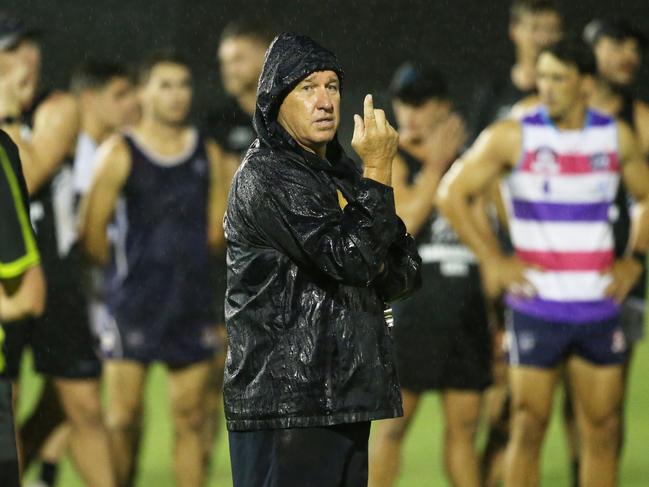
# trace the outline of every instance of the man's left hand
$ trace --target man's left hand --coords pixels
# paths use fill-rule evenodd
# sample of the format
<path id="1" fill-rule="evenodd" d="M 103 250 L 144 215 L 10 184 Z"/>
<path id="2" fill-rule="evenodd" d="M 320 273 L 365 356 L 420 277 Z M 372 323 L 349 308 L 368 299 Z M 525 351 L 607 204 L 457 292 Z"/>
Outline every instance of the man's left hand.
<path id="1" fill-rule="evenodd" d="M 631 257 L 624 257 L 617 260 L 612 267 L 604 272 L 612 276 L 612 281 L 605 291 L 606 296 L 614 299 L 617 303 L 621 303 L 626 297 L 641 276 L 643 269 L 642 265 L 638 261 Z"/>

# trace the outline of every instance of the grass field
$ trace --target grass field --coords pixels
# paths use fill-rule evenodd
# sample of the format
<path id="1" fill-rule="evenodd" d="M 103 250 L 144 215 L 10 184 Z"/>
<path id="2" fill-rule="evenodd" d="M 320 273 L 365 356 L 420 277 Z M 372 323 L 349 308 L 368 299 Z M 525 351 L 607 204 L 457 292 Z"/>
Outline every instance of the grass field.
<path id="1" fill-rule="evenodd" d="M 620 486 L 625 487 L 649 487 L 649 341 L 645 340 L 638 348 L 633 366 L 629 393 L 627 439 L 624 455 Z M 157 367 L 152 370 L 147 391 L 147 409 L 144 441 L 140 457 L 139 478 L 136 487 L 170 487 L 174 485 L 171 472 L 171 430 L 168 407 L 166 401 L 166 383 L 163 370 Z M 447 485 L 441 465 L 441 413 L 437 397 L 431 396 L 425 400 L 405 445 L 403 472 L 398 487 L 434 487 Z M 568 470 L 565 448 L 560 424 L 555 414 L 546 442 L 543 455 L 542 486 L 547 487 L 557 487 L 568 486 Z M 223 427 L 214 455 L 213 469 L 208 482 L 209 487 L 231 487 L 226 435 Z M 23 376 L 24 399 L 20 408 L 20 416 L 25 417 L 37 396 L 40 385 L 39 378 L 30 372 L 27 362 Z M 66 462 L 60 476 L 58 485 L 62 487 L 83 487 L 70 464 Z M 28 472 L 28 478 L 33 478 L 34 472 Z"/>

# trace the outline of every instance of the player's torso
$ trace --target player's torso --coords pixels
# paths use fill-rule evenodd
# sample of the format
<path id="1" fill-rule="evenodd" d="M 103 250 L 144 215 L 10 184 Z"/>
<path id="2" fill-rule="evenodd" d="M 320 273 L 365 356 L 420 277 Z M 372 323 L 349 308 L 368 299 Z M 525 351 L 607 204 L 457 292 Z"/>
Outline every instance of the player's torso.
<path id="1" fill-rule="evenodd" d="M 131 158 L 131 169 L 116 208 L 110 239 L 114 246 L 112 270 L 113 277 L 124 277 L 136 268 L 143 272 L 147 267 L 183 265 L 193 269 L 207 260 L 207 214 L 210 172 L 210 168 L 204 142 L 197 132 L 193 131 L 190 142 L 185 150 L 174 156 L 165 157 L 151 151 L 133 133 L 125 135 Z"/>
<path id="2" fill-rule="evenodd" d="M 609 214 L 620 183 L 617 128 L 612 118 L 592 111 L 588 112 L 584 126 L 581 130 L 560 131 L 551 122 L 543 109 L 523 119 L 521 159 L 505 182 L 510 204 L 510 233 L 517 255 L 524 261 L 542 269 L 530 271 L 528 276 L 541 299 L 560 302 L 592 302 L 605 300 L 604 291 L 611 277 L 603 273 L 614 262 L 614 238 Z"/>

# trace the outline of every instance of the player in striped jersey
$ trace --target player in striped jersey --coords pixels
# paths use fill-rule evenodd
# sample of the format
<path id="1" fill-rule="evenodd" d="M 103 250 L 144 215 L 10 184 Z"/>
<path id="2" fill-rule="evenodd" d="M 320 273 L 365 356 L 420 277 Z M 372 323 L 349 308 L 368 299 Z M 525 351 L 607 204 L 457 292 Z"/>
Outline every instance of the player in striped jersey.
<path id="1" fill-rule="evenodd" d="M 617 478 L 617 438 L 622 389 L 622 365 L 626 346 L 619 322 L 619 305 L 639 277 L 649 234 L 644 216 L 649 190 L 649 172 L 629 125 L 586 108 L 586 95 L 592 88 L 595 65 L 591 52 L 584 45 L 564 40 L 542 52 L 537 65 L 537 82 L 542 108 L 519 121 L 511 120 L 496 123 L 486 130 L 445 179 L 440 192 L 440 206 L 460 236 L 471 247 L 481 263 L 486 292 L 495 295 L 505 291 L 512 318 L 509 327 L 510 348 L 509 355 L 513 413 L 512 433 L 508 448 L 505 485 L 521 487 L 538 485 L 540 448 L 550 413 L 559 366 L 565 359 L 577 407 L 581 414 L 582 463 L 580 475 L 584 485 L 614 486 Z M 516 255 L 505 258 L 494 239 L 484 238 L 483 229 L 477 229 L 470 212 L 470 200 L 507 172 L 504 186 L 510 197 L 510 231 Z M 620 177 L 640 206 L 625 256 L 615 260 L 612 228 L 607 213 L 614 200 Z"/>

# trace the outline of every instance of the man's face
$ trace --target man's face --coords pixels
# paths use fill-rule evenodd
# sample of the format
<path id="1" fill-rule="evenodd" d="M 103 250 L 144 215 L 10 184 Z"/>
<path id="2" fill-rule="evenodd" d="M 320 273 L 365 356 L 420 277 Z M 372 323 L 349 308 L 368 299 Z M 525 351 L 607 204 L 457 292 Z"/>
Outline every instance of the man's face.
<path id="1" fill-rule="evenodd" d="M 124 77 L 115 77 L 99 90 L 91 91 L 89 95 L 93 108 L 104 124 L 111 130 L 116 130 L 131 123 L 136 116 L 138 108 L 134 87 L 128 79 Z"/>
<path id="2" fill-rule="evenodd" d="M 545 51 L 539 57 L 536 69 L 538 94 L 542 104 L 546 107 L 551 118 L 564 118 L 575 105 L 585 98 L 584 84 L 588 76 L 581 75 L 576 66 L 562 61 Z"/>
<path id="3" fill-rule="evenodd" d="M 605 80 L 611 84 L 624 87 L 632 84 L 634 80 L 641 63 L 641 48 L 635 38 L 616 39 L 612 37 L 602 36 L 597 42 L 594 48 L 594 52 L 597 62 L 599 75 Z"/>
<path id="4" fill-rule="evenodd" d="M 28 107 L 35 97 L 39 81 L 41 62 L 41 52 L 39 44 L 33 39 L 26 38 L 21 40 L 14 46 L 9 49 L 0 50 L 0 76 L 12 75 L 19 76 L 18 80 L 20 101 L 21 106 Z"/>
<path id="5" fill-rule="evenodd" d="M 548 9 L 548 11 L 530 12 L 526 12 L 522 13 L 517 21 L 511 24 L 510 29 L 510 36 L 518 51 L 524 56 L 530 59 L 536 59 L 541 51 L 545 48 L 559 41 L 562 35 L 562 23 L 561 18 L 557 12 Z"/>
<path id="6" fill-rule="evenodd" d="M 226 39 L 219 46 L 218 53 L 222 82 L 228 94 L 235 97 L 247 92 L 255 92 L 263 65 L 265 52 L 267 47 L 261 41 L 251 37 L 240 36 Z"/>
<path id="7" fill-rule="evenodd" d="M 191 74 L 186 66 L 170 62 L 162 62 L 152 68 L 147 82 L 141 87 L 140 98 L 144 111 L 151 114 L 160 122 L 173 125 L 183 124 L 186 120 L 190 110 L 192 97 Z"/>
<path id="8" fill-rule="evenodd" d="M 340 84 L 337 74 L 332 70 L 313 72 L 298 84 L 284 99 L 279 110 L 278 121 L 299 144 L 316 152 L 315 148 L 320 148 L 333 139 L 336 133 L 339 122 L 340 92 Z"/>
<path id="9" fill-rule="evenodd" d="M 402 143 L 417 145 L 424 141 L 436 128 L 439 124 L 448 118 L 451 112 L 451 102 L 435 98 L 430 98 L 422 104 L 418 106 L 405 103 L 397 99 L 393 100 L 393 107 L 399 130 L 399 136 Z"/>

